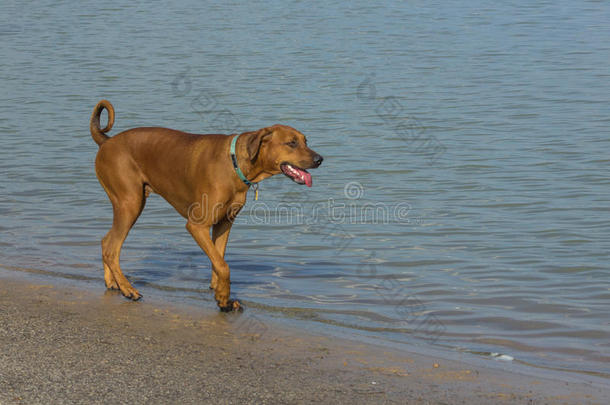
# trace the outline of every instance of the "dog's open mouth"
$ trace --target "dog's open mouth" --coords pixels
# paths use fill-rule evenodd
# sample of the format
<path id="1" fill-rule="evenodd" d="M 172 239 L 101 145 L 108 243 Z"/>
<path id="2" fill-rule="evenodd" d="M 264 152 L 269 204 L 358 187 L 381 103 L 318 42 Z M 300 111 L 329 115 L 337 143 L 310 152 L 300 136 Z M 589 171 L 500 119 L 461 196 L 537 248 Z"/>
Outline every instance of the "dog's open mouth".
<path id="1" fill-rule="evenodd" d="M 289 164 L 287 163 L 282 163 L 280 166 L 281 170 L 284 174 L 295 182 L 299 184 L 304 184 L 311 188 L 312 185 L 312 178 L 310 173 L 305 170 Z"/>

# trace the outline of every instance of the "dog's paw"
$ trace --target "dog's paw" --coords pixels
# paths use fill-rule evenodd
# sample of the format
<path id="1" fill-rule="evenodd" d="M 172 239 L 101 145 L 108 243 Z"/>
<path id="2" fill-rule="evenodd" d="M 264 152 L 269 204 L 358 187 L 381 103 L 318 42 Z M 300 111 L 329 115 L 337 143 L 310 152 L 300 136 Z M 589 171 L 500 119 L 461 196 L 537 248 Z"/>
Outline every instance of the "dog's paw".
<path id="1" fill-rule="evenodd" d="M 132 299 L 130 300 L 136 301 L 140 300 L 142 298 L 142 294 L 139 293 L 135 288 L 131 287 L 129 288 L 125 288 L 121 289 L 121 292 L 125 298 Z"/>
<path id="2" fill-rule="evenodd" d="M 106 288 L 109 290 L 119 290 L 119 287 L 117 283 L 113 280 L 113 281 L 109 283 L 107 281 L 106 286 Z"/>
<path id="3" fill-rule="evenodd" d="M 134 301 L 136 301 L 140 300 L 143 296 L 143 295 L 139 293 L 136 291 L 136 292 L 131 294 L 131 295 L 132 296 L 126 297 Z"/>
<path id="4" fill-rule="evenodd" d="M 229 300 L 225 306 L 221 306 L 219 302 L 218 305 L 221 312 L 242 312 L 243 308 L 239 302 L 240 301 L 234 300 Z"/>

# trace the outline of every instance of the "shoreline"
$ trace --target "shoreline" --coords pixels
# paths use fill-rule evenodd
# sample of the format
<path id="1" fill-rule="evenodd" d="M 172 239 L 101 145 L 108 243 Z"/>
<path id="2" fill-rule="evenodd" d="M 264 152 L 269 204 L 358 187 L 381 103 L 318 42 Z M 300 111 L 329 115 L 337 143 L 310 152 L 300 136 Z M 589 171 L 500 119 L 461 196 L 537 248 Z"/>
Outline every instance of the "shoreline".
<path id="1" fill-rule="evenodd" d="M 213 309 L 168 303 L 157 297 L 146 297 L 142 302 L 131 302 L 122 298 L 119 293 L 107 291 L 94 292 L 73 280 L 59 282 L 40 276 L 24 279 L 3 270 L 0 274 L 0 306 L 2 310 L 0 340 L 0 403 L 83 402 L 169 401 L 231 403 L 305 403 L 314 402 L 365 403 L 458 403 L 479 404 L 500 402 L 515 403 L 608 403 L 610 388 L 599 384 L 560 379 L 541 373 L 536 376 L 465 361 L 440 357 L 435 354 L 402 351 L 347 339 L 319 335 L 267 321 L 262 323 L 246 311 L 241 314 L 222 314 Z"/>

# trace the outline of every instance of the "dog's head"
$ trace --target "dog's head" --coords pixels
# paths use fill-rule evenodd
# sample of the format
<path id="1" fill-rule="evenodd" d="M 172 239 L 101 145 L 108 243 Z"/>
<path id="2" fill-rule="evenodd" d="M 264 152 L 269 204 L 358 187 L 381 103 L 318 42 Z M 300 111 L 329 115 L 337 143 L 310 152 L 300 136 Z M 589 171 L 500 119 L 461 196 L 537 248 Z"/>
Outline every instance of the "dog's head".
<path id="1" fill-rule="evenodd" d="M 311 174 L 305 169 L 318 168 L 321 164 L 324 158 L 308 147 L 306 137 L 294 128 L 283 125 L 275 125 L 258 130 L 248 138 L 247 148 L 250 161 L 269 174 L 284 174 L 298 184 L 305 184 L 311 188 L 312 182 Z"/>

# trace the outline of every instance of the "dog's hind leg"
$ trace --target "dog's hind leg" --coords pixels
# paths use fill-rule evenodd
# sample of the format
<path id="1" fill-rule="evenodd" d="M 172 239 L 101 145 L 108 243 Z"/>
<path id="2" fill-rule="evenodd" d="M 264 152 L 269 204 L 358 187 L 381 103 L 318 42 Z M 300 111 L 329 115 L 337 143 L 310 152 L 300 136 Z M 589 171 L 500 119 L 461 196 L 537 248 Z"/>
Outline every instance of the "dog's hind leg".
<path id="1" fill-rule="evenodd" d="M 141 299 L 141 295 L 131 284 L 124 275 L 120 267 L 119 260 L 122 245 L 129 231 L 139 216 L 144 206 L 144 196 L 142 190 L 139 195 L 134 194 L 128 197 L 124 197 L 119 201 L 112 201 L 113 205 L 113 224 L 111 229 L 102 240 L 102 256 L 104 265 L 106 285 L 110 288 L 118 288 L 125 297 L 135 300 Z M 112 278 L 109 285 L 110 275 Z"/>
<path id="2" fill-rule="evenodd" d="M 122 165 L 122 171 L 110 171 L 104 170 L 107 166 L 99 164 L 95 166 L 100 182 L 106 191 L 113 206 L 113 225 L 102 241 L 102 258 L 104 266 L 104 276 L 107 288 L 119 289 L 125 297 L 135 300 L 141 299 L 141 294 L 134 288 L 121 271 L 119 260 L 122 245 L 129 231 L 136 221 L 145 206 L 145 187 L 136 168 L 130 165 Z"/>

